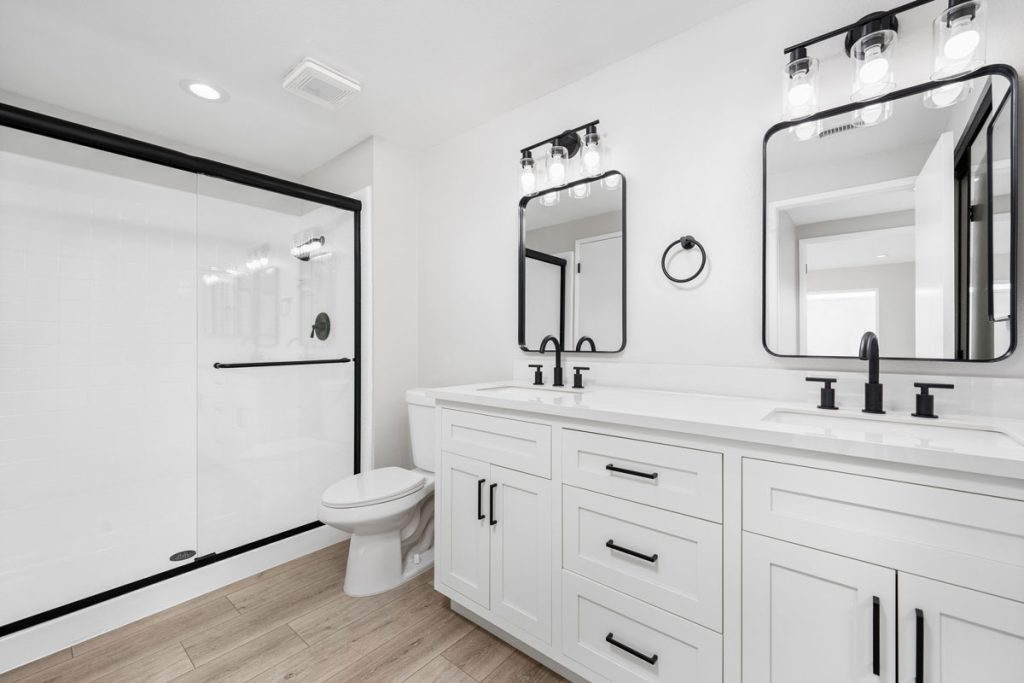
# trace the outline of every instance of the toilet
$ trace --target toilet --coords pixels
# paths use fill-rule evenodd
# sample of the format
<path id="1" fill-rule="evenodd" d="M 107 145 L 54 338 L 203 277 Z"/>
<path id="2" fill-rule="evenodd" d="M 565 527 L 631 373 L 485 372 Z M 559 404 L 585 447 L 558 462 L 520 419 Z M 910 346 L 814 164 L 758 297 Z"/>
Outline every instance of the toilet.
<path id="1" fill-rule="evenodd" d="M 386 467 L 344 478 L 327 488 L 320 501 L 318 518 L 325 524 L 351 534 L 351 538 L 343 589 L 350 596 L 367 596 L 391 590 L 433 566 L 433 503 L 435 455 L 434 402 L 423 389 L 411 389 L 406 394 L 414 468 Z"/>

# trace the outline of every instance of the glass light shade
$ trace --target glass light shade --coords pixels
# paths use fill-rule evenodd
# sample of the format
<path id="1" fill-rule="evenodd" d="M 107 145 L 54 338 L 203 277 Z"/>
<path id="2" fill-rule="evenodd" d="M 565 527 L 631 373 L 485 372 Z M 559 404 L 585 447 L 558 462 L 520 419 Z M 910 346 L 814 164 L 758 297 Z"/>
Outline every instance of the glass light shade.
<path id="1" fill-rule="evenodd" d="M 985 37 L 985 26 L 987 15 L 985 3 L 980 0 L 968 0 L 951 6 L 939 15 L 933 23 L 933 40 L 934 64 L 932 79 L 939 80 L 965 73 L 981 66 L 985 63 L 986 42 Z"/>
<path id="2" fill-rule="evenodd" d="M 851 45 L 849 53 L 854 69 L 853 89 L 851 99 L 855 101 L 863 101 L 879 97 L 895 89 L 896 85 L 893 64 L 893 60 L 898 40 L 896 30 L 883 29 L 864 36 Z"/>
<path id="3" fill-rule="evenodd" d="M 792 134 L 800 141 L 807 141 L 817 137 L 821 129 L 821 121 L 811 121 L 798 124 L 789 129 Z"/>
<path id="4" fill-rule="evenodd" d="M 532 158 L 523 156 L 520 161 L 519 166 L 519 179 L 521 192 L 525 195 L 532 194 L 537 190 L 538 184 L 537 170 L 535 162 Z"/>
<path id="5" fill-rule="evenodd" d="M 554 191 L 541 195 L 540 200 L 541 204 L 545 206 L 554 206 L 560 203 L 560 191 Z"/>
<path id="6" fill-rule="evenodd" d="M 939 85 L 924 94 L 924 105 L 929 108 L 935 109 L 939 109 L 951 106 L 965 100 L 971 92 L 972 88 L 970 82 L 959 82 L 955 83 L 948 83 L 944 85 Z"/>
<path id="7" fill-rule="evenodd" d="M 573 199 L 584 199 L 590 195 L 590 183 L 582 183 L 569 188 L 568 192 Z"/>
<path id="8" fill-rule="evenodd" d="M 785 120 L 794 120 L 806 117 L 818 111 L 818 88 L 819 64 L 817 59 L 805 57 L 793 60 L 786 64 L 783 70 L 783 111 Z"/>
<path id="9" fill-rule="evenodd" d="M 869 104 L 853 112 L 852 119 L 853 125 L 857 127 L 869 127 L 877 125 L 891 118 L 893 111 L 893 105 L 891 101 L 882 103 Z"/>
<path id="10" fill-rule="evenodd" d="M 600 134 L 596 133 L 588 133 L 584 136 L 581 157 L 584 175 L 589 176 L 594 176 L 601 172 L 602 153 L 600 139 Z"/>
<path id="11" fill-rule="evenodd" d="M 564 147 L 555 145 L 550 148 L 548 159 L 547 168 L 548 180 L 552 186 L 559 186 L 565 184 L 568 174 L 568 150 Z"/>
<path id="12" fill-rule="evenodd" d="M 608 190 L 615 190 L 620 186 L 621 178 L 617 173 L 603 177 L 601 181 L 603 187 Z"/>

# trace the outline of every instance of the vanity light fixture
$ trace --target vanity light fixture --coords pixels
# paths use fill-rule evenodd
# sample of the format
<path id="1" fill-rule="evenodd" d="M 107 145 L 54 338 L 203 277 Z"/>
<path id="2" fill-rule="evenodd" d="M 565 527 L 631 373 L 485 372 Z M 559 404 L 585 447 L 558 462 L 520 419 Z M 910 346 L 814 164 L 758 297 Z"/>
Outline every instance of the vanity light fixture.
<path id="1" fill-rule="evenodd" d="M 566 184 L 575 178 L 569 162 L 582 151 L 580 162 L 580 172 L 585 176 L 592 176 L 600 174 L 605 155 L 601 138 L 597 131 L 598 119 L 571 129 L 522 149 L 519 164 L 519 177 L 520 189 L 524 195 L 534 194 L 546 187 L 558 187 Z M 533 150 L 546 145 L 550 145 L 546 158 L 546 182 L 541 182 L 536 161 L 533 156 Z M 558 201 L 557 192 L 542 197 L 542 202 L 549 206 Z M 581 137 L 580 131 L 586 133 Z"/>
<path id="2" fill-rule="evenodd" d="M 844 46 L 853 66 L 852 102 L 869 102 L 895 89 L 894 57 L 898 43 L 899 23 L 897 15 L 929 3 L 934 0 L 913 0 L 890 10 L 871 13 L 855 22 L 786 48 L 787 63 L 784 68 L 783 103 L 784 120 L 797 121 L 816 113 L 818 104 L 818 61 L 808 56 L 808 47 L 834 37 L 845 36 Z M 934 61 L 931 79 L 941 82 L 977 68 L 985 64 L 985 25 L 987 14 L 985 0 L 946 0 L 948 6 L 933 22 L 933 43 Z M 963 82 L 941 84 L 924 94 L 925 105 L 932 108 L 947 107 L 966 98 L 971 87 Z M 886 120 L 893 114 L 891 102 L 883 106 L 864 106 L 853 113 L 853 124 L 858 127 L 873 126 Z M 790 129 L 799 140 L 807 140 L 820 135 L 820 128 L 812 122 L 793 125 Z"/>

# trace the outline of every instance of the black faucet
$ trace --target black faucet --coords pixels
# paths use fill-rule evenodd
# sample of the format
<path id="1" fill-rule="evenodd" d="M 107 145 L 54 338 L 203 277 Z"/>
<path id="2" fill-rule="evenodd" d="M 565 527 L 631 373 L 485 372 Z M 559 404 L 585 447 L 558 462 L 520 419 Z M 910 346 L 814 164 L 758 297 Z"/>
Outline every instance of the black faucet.
<path id="1" fill-rule="evenodd" d="M 883 405 L 883 386 L 879 381 L 879 345 L 877 335 L 873 332 L 869 331 L 864 333 L 860 341 L 859 358 L 868 361 L 868 381 L 865 385 L 865 405 L 863 412 L 867 413 L 884 414 Z"/>
<path id="2" fill-rule="evenodd" d="M 556 356 L 553 381 L 552 386 L 559 387 L 564 386 L 563 379 L 563 371 L 561 362 L 562 346 L 558 339 L 552 335 L 548 335 L 543 339 L 539 349 L 540 353 L 545 353 L 546 348 L 551 341 L 554 345 Z"/>

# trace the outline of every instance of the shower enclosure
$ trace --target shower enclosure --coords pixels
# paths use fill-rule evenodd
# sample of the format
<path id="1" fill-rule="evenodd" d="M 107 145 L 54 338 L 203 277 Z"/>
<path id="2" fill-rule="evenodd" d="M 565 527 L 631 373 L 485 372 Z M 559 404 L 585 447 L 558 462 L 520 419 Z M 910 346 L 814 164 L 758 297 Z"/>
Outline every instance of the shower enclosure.
<path id="1" fill-rule="evenodd" d="M 359 470 L 359 342 L 360 334 L 359 201 L 0 104 L 0 636 L 313 527 L 320 493 L 329 483 Z"/>

